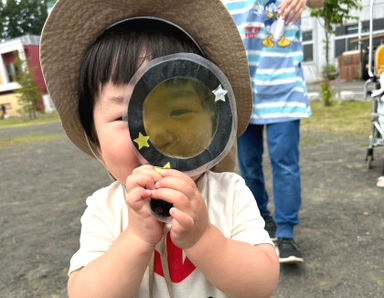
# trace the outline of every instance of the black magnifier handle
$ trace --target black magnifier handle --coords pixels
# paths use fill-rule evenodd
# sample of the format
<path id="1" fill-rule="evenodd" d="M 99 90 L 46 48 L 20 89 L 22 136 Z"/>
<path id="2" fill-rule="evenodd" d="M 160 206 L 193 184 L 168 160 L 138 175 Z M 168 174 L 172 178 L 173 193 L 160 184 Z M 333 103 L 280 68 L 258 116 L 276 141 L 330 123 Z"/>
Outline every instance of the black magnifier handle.
<path id="1" fill-rule="evenodd" d="M 173 206 L 173 204 L 165 201 L 163 200 L 151 199 L 150 201 L 150 205 L 152 212 L 161 220 L 162 218 L 165 222 L 166 220 L 166 219 L 170 217 L 170 210 Z"/>

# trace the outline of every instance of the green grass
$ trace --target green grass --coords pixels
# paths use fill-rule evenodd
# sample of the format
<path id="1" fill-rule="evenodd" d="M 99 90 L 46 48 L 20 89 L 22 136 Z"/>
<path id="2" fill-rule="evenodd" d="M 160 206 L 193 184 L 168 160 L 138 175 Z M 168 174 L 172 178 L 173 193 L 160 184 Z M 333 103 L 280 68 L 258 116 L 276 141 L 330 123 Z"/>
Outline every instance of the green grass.
<path id="1" fill-rule="evenodd" d="M 312 116 L 307 119 L 303 119 L 301 122 L 301 128 L 304 130 L 324 131 L 349 135 L 360 135 L 367 136 L 370 134 L 372 101 L 350 101 L 344 102 L 339 105 L 337 101 L 333 101 L 331 106 L 324 106 L 323 101 L 311 101 Z"/>
<path id="2" fill-rule="evenodd" d="M 47 141 L 65 137 L 64 136 L 64 134 L 44 134 L 46 135 L 40 134 L 33 134 L 29 135 L 17 137 L 6 139 L 0 139 L 0 148 L 8 147 L 10 146 L 17 145 L 34 142 L 41 141 Z"/>
<path id="3" fill-rule="evenodd" d="M 358 135 L 367 136 L 370 134 L 371 119 L 371 113 L 372 103 L 369 101 L 352 101 L 344 102 L 339 105 L 337 101 L 333 101 L 331 106 L 325 107 L 322 101 L 311 101 L 312 115 L 310 118 L 301 120 L 301 130 L 309 130 L 329 132 L 351 135 Z M 47 123 L 59 121 L 57 113 L 40 114 L 37 119 L 28 121 L 18 118 L 4 119 L 0 121 L 0 128 L 21 127 L 33 125 L 41 125 Z M 3 147 L 32 142 L 36 141 L 51 140 L 56 139 L 60 137 L 64 137 L 64 134 L 56 134 L 44 135 L 34 134 L 8 139 L 0 139 L 0 148 Z"/>
<path id="4" fill-rule="evenodd" d="M 57 113 L 47 113 L 43 114 L 39 114 L 37 118 L 37 119 L 30 120 L 21 118 L 15 118 L 1 119 L 0 122 L 0 129 L 3 128 L 21 127 L 35 125 L 40 125 L 53 122 L 57 122 L 60 121 Z"/>
<path id="5" fill-rule="evenodd" d="M 60 121 L 57 113 L 48 113 L 44 114 L 39 114 L 37 119 L 30 120 L 26 120 L 22 118 L 16 118 L 0 119 L 0 130 L 5 128 L 24 127 L 36 125 L 42 125 L 47 123 L 58 122 Z M 40 141 L 46 141 L 53 140 L 59 138 L 64 137 L 64 134 L 32 134 L 28 135 L 22 136 L 12 138 L 0 139 L 0 148 L 8 147 L 10 146 L 23 144 Z"/>

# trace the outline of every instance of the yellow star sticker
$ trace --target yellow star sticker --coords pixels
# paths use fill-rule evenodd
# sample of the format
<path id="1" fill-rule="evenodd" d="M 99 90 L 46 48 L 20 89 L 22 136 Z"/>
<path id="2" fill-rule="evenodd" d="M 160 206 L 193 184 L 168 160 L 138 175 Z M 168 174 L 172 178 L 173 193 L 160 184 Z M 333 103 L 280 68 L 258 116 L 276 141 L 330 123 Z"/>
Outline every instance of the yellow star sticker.
<path id="1" fill-rule="evenodd" d="M 164 168 L 156 167 L 155 166 L 155 170 L 159 173 L 162 173 L 162 170 L 165 169 L 170 169 L 171 167 L 170 163 L 168 162 L 162 167 Z"/>
<path id="2" fill-rule="evenodd" d="M 139 135 L 135 140 L 134 138 L 134 142 L 136 142 L 138 144 L 139 150 L 143 147 L 149 147 L 148 140 L 149 140 L 149 136 L 145 136 L 141 133 L 139 133 Z"/>

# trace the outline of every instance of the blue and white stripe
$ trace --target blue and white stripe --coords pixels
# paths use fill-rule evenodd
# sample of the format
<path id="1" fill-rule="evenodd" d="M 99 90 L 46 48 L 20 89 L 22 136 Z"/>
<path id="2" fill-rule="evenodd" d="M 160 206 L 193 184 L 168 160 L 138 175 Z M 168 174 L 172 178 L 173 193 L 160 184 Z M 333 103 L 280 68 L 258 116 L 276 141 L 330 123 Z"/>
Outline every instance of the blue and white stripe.
<path id="1" fill-rule="evenodd" d="M 311 114 L 301 63 L 303 60 L 303 54 L 301 41 L 302 35 L 300 28 L 300 20 L 294 24 L 290 24 L 285 27 L 284 36 L 292 43 L 286 47 L 281 47 L 277 46 L 277 41 L 274 41 L 274 47 L 269 48 L 264 46 L 263 42 L 270 34 L 264 22 L 267 19 L 266 14 L 265 5 L 269 0 L 222 0 L 231 14 L 237 25 L 247 51 L 253 94 L 253 110 L 251 119 L 251 123 L 258 124 L 262 124 L 286 121 L 309 117 Z M 276 7 L 282 2 L 277 0 Z"/>

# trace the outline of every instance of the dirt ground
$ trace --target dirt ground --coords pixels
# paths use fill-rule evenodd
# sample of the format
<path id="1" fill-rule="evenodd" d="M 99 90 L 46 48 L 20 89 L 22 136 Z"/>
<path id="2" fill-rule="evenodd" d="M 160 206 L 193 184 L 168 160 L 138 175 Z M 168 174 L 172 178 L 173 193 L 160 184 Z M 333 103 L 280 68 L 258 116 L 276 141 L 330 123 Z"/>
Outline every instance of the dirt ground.
<path id="1" fill-rule="evenodd" d="M 383 297 L 384 283 L 384 190 L 376 188 L 375 184 L 384 158 L 384 148 L 375 148 L 376 158 L 373 169 L 367 170 L 364 159 L 368 138 L 339 135 L 309 131 L 303 131 L 301 152 L 302 189 L 303 203 L 300 215 L 300 224 L 296 230 L 296 241 L 303 250 L 305 263 L 298 265 L 286 265 L 281 267 L 280 283 L 272 297 Z M 0 188 L 0 297 L 66 297 L 66 276 L 70 257 L 77 250 L 80 225 L 79 219 L 84 210 L 86 197 L 101 186 L 107 185 L 110 181 L 103 167 L 74 147 L 64 136 L 52 140 L 0 148 L 0 167 L 1 171 Z M 26 128 L 0 129 L 0 140 L 15 135 L 41 133 L 53 134 L 62 133 L 60 125 L 56 123 Z M 268 159 L 264 159 L 269 190 L 271 187 L 271 178 Z"/>

